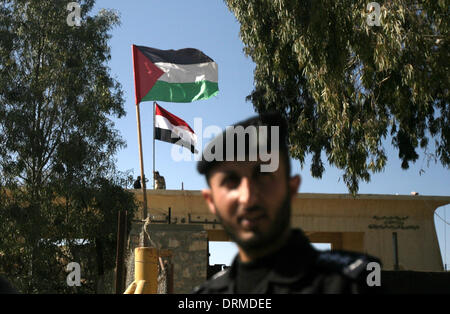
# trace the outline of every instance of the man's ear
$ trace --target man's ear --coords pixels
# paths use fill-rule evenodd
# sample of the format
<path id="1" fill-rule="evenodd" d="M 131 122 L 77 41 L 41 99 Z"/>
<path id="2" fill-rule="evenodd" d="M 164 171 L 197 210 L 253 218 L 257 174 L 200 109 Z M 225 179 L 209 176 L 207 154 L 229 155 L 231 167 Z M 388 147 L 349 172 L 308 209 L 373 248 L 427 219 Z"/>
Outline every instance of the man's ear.
<path id="1" fill-rule="evenodd" d="M 300 175 L 295 175 L 289 179 L 288 187 L 290 191 L 291 197 L 291 199 L 295 197 L 297 193 L 301 183 L 301 179 Z"/>
<path id="2" fill-rule="evenodd" d="M 200 192 L 202 192 L 202 196 L 203 196 L 210 211 L 213 215 L 216 215 L 216 209 L 213 200 L 212 196 L 212 192 L 211 189 L 204 189 Z"/>

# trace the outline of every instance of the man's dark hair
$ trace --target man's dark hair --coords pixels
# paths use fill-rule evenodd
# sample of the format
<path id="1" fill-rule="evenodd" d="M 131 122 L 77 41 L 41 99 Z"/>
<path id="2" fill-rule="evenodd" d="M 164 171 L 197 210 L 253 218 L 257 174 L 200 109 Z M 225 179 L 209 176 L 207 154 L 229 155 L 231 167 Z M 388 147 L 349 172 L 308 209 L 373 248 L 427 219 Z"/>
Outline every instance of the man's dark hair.
<path id="1" fill-rule="evenodd" d="M 249 126 L 253 126 L 257 127 L 262 126 L 267 126 L 268 128 L 267 141 L 268 139 L 267 147 L 270 151 L 272 149 L 271 136 L 271 126 L 277 126 L 279 129 L 279 136 L 278 140 L 279 146 L 280 160 L 284 162 L 287 180 L 290 176 L 291 169 L 287 139 L 288 139 L 287 132 L 287 123 L 285 119 L 282 115 L 276 112 L 269 112 L 267 113 L 263 113 L 232 125 L 233 128 L 240 126 L 245 129 Z M 226 129 L 222 134 L 213 139 L 206 147 L 200 160 L 197 165 L 197 169 L 199 173 L 205 175 L 208 184 L 209 186 L 209 179 L 211 172 L 215 166 L 224 161 L 215 161 L 217 160 L 208 161 L 205 157 L 204 152 L 208 150 L 214 151 L 215 147 L 219 146 L 222 147 L 224 157 L 226 154 Z M 245 143 L 245 151 L 248 156 L 250 143 L 249 142 L 250 138 L 246 134 Z M 237 142 L 235 138 L 234 145 L 234 155 L 237 156 Z"/>

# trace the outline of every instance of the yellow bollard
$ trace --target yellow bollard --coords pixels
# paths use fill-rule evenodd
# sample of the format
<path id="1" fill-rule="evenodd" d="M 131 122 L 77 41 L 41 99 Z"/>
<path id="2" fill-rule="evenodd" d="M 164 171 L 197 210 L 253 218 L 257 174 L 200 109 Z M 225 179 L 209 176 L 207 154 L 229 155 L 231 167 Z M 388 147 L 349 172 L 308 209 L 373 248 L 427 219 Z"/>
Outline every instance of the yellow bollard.
<path id="1" fill-rule="evenodd" d="M 125 294 L 134 294 L 136 289 L 136 282 L 132 282 L 129 286 L 124 293 Z"/>
<path id="2" fill-rule="evenodd" d="M 124 294 L 157 294 L 158 276 L 158 260 L 159 256 L 158 249 L 154 248 L 146 247 L 139 247 L 135 249 L 135 280 L 127 289 Z"/>

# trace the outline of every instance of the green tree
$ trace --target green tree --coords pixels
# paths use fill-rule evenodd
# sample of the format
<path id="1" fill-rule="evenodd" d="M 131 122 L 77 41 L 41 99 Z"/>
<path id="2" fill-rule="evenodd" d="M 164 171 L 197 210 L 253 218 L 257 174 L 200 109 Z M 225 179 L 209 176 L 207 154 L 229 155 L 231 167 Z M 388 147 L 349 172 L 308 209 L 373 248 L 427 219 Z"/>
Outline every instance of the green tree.
<path id="1" fill-rule="evenodd" d="M 305 155 L 312 154 L 311 174 L 315 177 L 322 177 L 324 169 L 321 153 L 325 154 L 329 164 L 343 170 L 343 179 L 351 193 L 356 194 L 360 180 L 370 181 L 370 174 L 384 170 L 387 160 L 382 141 L 390 136 L 405 169 L 419 158 L 418 149 L 424 149 L 427 155 L 430 139 L 434 139 L 435 151 L 430 154 L 448 168 L 450 164 L 449 52 L 449 7 L 447 1 L 412 1 L 406 0 L 380 1 L 380 26 L 373 25 L 366 19 L 377 13 L 367 11 L 369 1 L 353 0 L 248 0 L 226 0 L 228 7 L 235 15 L 241 26 L 240 31 L 245 53 L 252 58 L 256 65 L 254 73 L 255 87 L 247 99 L 252 101 L 256 111 L 277 110 L 284 113 L 289 122 L 290 152 L 304 166 Z"/>
<path id="2" fill-rule="evenodd" d="M 23 292 L 72 292 L 67 286 L 64 263 L 81 262 L 98 271 L 85 279 L 86 284 L 77 292 L 94 292 L 97 278 L 113 267 L 118 210 L 128 209 L 131 217 L 136 207 L 132 195 L 122 189 L 116 181 L 125 176 L 115 171 L 114 154 L 125 145 L 110 117 L 120 118 L 125 115 L 121 85 L 111 77 L 107 62 L 110 58 L 109 38 L 111 29 L 120 23 L 116 13 L 104 10 L 95 16 L 89 15 L 95 0 L 80 0 L 82 22 L 80 28 L 67 25 L 67 1 L 59 0 L 28 1 L 24 0 L 2 0 L 0 10 L 0 188 L 2 199 L 0 206 L 0 270 L 13 275 L 15 282 Z M 91 254 L 81 252 L 92 250 Z M 85 243 L 80 245 L 81 238 Z"/>

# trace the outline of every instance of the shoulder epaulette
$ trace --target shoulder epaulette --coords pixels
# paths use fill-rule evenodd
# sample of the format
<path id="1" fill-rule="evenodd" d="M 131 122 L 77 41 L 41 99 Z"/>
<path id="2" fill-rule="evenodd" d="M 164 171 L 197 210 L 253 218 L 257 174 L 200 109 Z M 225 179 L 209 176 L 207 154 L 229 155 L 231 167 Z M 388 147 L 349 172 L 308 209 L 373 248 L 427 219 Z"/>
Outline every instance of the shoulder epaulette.
<path id="1" fill-rule="evenodd" d="M 366 270 L 367 266 L 370 262 L 376 262 L 381 264 L 378 259 L 369 255 L 354 252 L 346 251 L 340 251 L 324 251 L 319 253 L 317 260 L 317 265 L 321 268 L 325 268 L 331 271 L 337 272 L 343 274 L 343 275 L 352 279 L 356 279 Z"/>
<path id="2" fill-rule="evenodd" d="M 215 280 L 223 276 L 227 273 L 228 269 L 224 269 L 220 271 L 213 275 L 210 280 Z"/>
<path id="3" fill-rule="evenodd" d="M 230 269 L 225 269 L 215 274 L 207 281 L 201 285 L 197 286 L 192 292 L 194 294 L 200 294 L 205 292 L 207 293 L 211 293 L 211 289 L 214 290 L 221 289 L 227 286 L 228 281 L 228 277 L 226 275 L 229 270 Z"/>

